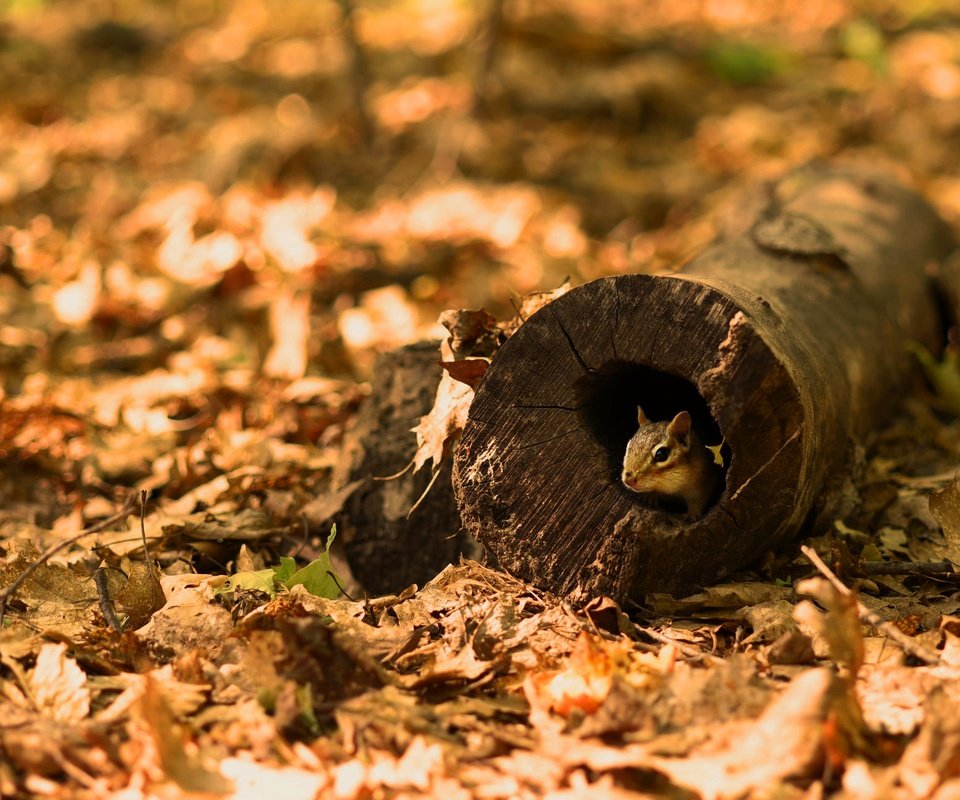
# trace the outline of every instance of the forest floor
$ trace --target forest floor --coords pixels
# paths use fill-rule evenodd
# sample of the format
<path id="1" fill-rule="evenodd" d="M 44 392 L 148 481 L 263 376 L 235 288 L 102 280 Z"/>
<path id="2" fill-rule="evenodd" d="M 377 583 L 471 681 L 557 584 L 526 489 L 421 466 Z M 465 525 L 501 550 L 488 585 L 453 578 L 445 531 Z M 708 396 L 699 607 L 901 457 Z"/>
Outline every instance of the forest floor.
<path id="1" fill-rule="evenodd" d="M 125 3 L 0 0 L 0 600 L 0 797 L 381 797 L 960 798 L 960 580 L 951 568 L 923 572 L 916 562 L 960 561 L 960 506 L 955 485 L 960 435 L 950 397 L 936 396 L 919 380 L 890 425 L 865 442 L 834 527 L 690 598 L 652 597 L 627 613 L 601 598 L 581 609 L 468 559 L 415 586 L 369 598 L 350 581 L 348 559 L 326 550 L 338 511 L 316 512 L 316 498 L 330 498 L 343 443 L 369 390 L 377 353 L 448 332 L 436 321 L 444 309 L 481 308 L 510 321 L 523 295 L 612 274 L 671 271 L 712 239 L 714 212 L 746 186 L 818 157 L 883 169 L 922 193 L 960 236 L 960 16 L 952 2 L 718 2 L 531 0 L 503 3 L 499 22 L 475 4 L 446 0 L 358 1 L 351 27 L 333 0 L 191 0 Z"/>

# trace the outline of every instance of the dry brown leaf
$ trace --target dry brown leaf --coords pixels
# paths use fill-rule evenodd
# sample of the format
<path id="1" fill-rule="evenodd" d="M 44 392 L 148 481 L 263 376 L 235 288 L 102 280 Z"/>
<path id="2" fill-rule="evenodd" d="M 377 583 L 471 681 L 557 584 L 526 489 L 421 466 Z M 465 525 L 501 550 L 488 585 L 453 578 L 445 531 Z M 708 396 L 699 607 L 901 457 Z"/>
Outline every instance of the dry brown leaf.
<path id="1" fill-rule="evenodd" d="M 923 700 L 925 693 L 935 686 L 937 682 L 928 672 L 897 664 L 887 664 L 881 668 L 865 670 L 857 685 L 857 694 L 862 706 L 864 720 L 873 730 L 882 730 L 890 734 L 900 736 L 910 736 L 918 730 L 924 717 Z"/>
<path id="2" fill-rule="evenodd" d="M 449 442 L 457 437 L 464 427 L 474 394 L 473 389 L 444 372 L 438 385 L 435 403 L 430 412 L 421 418 L 420 423 L 413 429 L 417 438 L 417 449 L 414 459 L 414 467 L 415 471 L 423 467 L 426 462 L 432 460 L 434 470 L 439 466 Z"/>
<path id="3" fill-rule="evenodd" d="M 818 769 L 823 757 L 823 728 L 830 706 L 834 677 L 828 669 L 808 670 L 796 679 L 768 707 L 757 721 L 739 733 L 719 752 L 680 759 L 652 758 L 651 763 L 678 785 L 699 793 L 704 800 L 718 800 L 741 797 L 752 789 L 763 788 L 769 789 L 783 781 L 810 776 Z"/>
<path id="4" fill-rule="evenodd" d="M 164 782 L 170 779 L 186 792 L 210 792 L 218 794 L 230 791 L 233 787 L 230 781 L 221 775 L 217 769 L 207 763 L 199 749 L 192 741 L 188 729 L 177 720 L 161 690 L 151 676 L 146 675 L 141 697 L 133 707 L 134 712 L 130 725 L 131 738 L 150 745 L 145 749 L 148 755 L 137 767 L 146 771 L 151 782 Z"/>
<path id="5" fill-rule="evenodd" d="M 35 569 L 19 588 L 13 597 L 26 608 L 22 613 L 23 621 L 37 629 L 71 638 L 81 636 L 87 629 L 93 617 L 92 611 L 97 601 L 97 592 L 91 581 L 61 565 L 47 562 Z M 7 541 L 8 555 L 6 561 L 0 561 L 0 587 L 8 586 L 33 564 L 39 555 L 34 545 L 17 540 Z"/>
<path id="6" fill-rule="evenodd" d="M 826 579 L 815 578 L 801 581 L 797 586 L 797 594 L 812 596 L 829 611 L 825 616 L 808 601 L 801 601 L 794 610 L 794 617 L 801 626 L 805 627 L 826 642 L 831 659 L 847 666 L 853 676 L 858 674 L 864 660 L 863 641 L 856 596 L 842 594 Z"/>
<path id="7" fill-rule="evenodd" d="M 769 643 L 796 630 L 796 624 L 793 618 L 794 605 L 786 600 L 775 600 L 748 605 L 743 608 L 743 617 L 754 631 L 742 641 L 744 645 L 756 642 Z"/>
<path id="8" fill-rule="evenodd" d="M 288 290 L 279 294 L 272 302 L 270 308 L 270 324 L 272 344 L 264 362 L 263 371 L 268 376 L 292 380 L 300 378 L 305 374 L 307 363 L 307 343 L 310 331 L 310 296 L 306 293 L 297 295 Z"/>
<path id="9" fill-rule="evenodd" d="M 924 720 L 919 734 L 906 748 L 898 766 L 900 780 L 913 797 L 921 798 L 930 797 L 937 788 L 946 781 L 960 777 L 960 717 L 956 711 L 960 706 L 960 694 L 955 676 L 953 681 L 939 684 L 927 695 L 924 705 Z"/>
<path id="10" fill-rule="evenodd" d="M 512 320 L 502 326 L 505 335 L 509 336 L 516 332 L 522 324 L 528 320 L 532 315 L 570 290 L 573 286 L 568 280 L 554 290 L 530 293 L 521 298 L 519 305 L 516 309 L 516 315 Z"/>
<path id="11" fill-rule="evenodd" d="M 66 657 L 66 644 L 44 644 L 38 653 L 35 667 L 29 674 L 29 684 L 33 698 L 41 713 L 59 722 L 74 723 L 84 720 L 89 713 L 91 697 L 86 675 L 73 659 Z"/>
<path id="12" fill-rule="evenodd" d="M 125 580 L 114 598 L 116 610 L 127 618 L 123 629 L 131 630 L 139 628 L 145 624 L 155 612 L 164 606 L 165 600 L 162 587 L 158 578 L 159 570 L 155 565 L 139 560 L 133 562 L 125 558 L 122 565 Z"/>
<path id="13" fill-rule="evenodd" d="M 532 707 L 544 711 L 551 711 L 565 718 L 576 710 L 589 715 L 599 708 L 610 692 L 613 682 L 615 666 L 604 644 L 584 631 L 580 635 L 563 669 L 552 672 L 529 672 L 524 685 L 524 691 Z"/>
<path id="14" fill-rule="evenodd" d="M 219 765 L 220 773 L 233 784 L 236 798 L 276 797 L 285 800 L 315 800 L 331 781 L 323 764 L 311 764 L 311 768 L 288 766 L 279 767 L 270 764 L 258 763 L 246 758 L 225 758 Z"/>
<path id="15" fill-rule="evenodd" d="M 447 342 L 450 354 L 457 359 L 463 359 L 471 357 L 491 357 L 499 346 L 501 331 L 496 319 L 485 310 L 451 309 L 441 313 L 438 320 L 450 333 Z"/>
<path id="16" fill-rule="evenodd" d="M 474 358 L 469 358 L 456 361 L 444 361 L 440 362 L 442 368 L 450 375 L 458 381 L 465 384 L 475 390 L 479 385 L 490 363 L 488 359 Z"/>
<path id="17" fill-rule="evenodd" d="M 317 247 L 310 239 L 310 234 L 332 213 L 336 200 L 336 191 L 329 187 L 321 187 L 309 195 L 293 194 L 283 199 L 266 204 L 262 213 L 260 241 L 265 251 L 272 256 L 285 272 L 296 272 L 312 266 L 317 258 Z"/>
<path id="18" fill-rule="evenodd" d="M 931 495 L 929 499 L 929 510 L 940 525 L 944 538 L 942 547 L 935 543 L 931 545 L 931 549 L 937 557 L 949 559 L 955 565 L 960 564 L 960 481 L 956 477 L 947 487 Z"/>
<path id="19" fill-rule="evenodd" d="M 211 583 L 226 578 L 191 574 L 160 577 L 160 581 L 167 601 L 163 607 L 152 616 L 147 624 L 137 632 L 138 636 L 158 648 L 165 648 L 178 655 L 197 647 L 204 648 L 211 659 L 216 659 L 224 647 L 229 645 L 229 638 L 234 629 L 229 610 L 214 602 Z"/>

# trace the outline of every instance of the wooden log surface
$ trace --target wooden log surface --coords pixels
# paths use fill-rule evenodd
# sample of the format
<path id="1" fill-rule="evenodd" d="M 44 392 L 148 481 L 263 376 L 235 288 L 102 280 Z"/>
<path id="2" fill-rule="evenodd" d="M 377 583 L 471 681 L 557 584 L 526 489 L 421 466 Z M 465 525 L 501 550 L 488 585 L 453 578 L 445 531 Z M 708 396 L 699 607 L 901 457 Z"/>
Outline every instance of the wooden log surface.
<path id="1" fill-rule="evenodd" d="M 725 234 L 676 276 L 625 275 L 596 280 L 572 290 L 531 317 L 499 351 L 478 390 L 455 457 L 454 478 L 461 518 L 505 570 L 578 601 L 602 593 L 620 600 L 656 591 L 683 592 L 711 583 L 792 537 L 830 499 L 825 487 L 847 467 L 851 446 L 893 412 L 912 368 L 904 347 L 908 338 L 935 349 L 943 333 L 928 275 L 954 247 L 949 229 L 918 195 L 876 173 L 811 164 L 744 197 L 731 214 Z M 686 408 L 707 442 L 725 439 L 727 458 L 724 492 L 700 520 L 649 506 L 620 483 L 620 471 L 626 443 L 635 429 L 638 403 L 652 419 L 665 419 Z"/>
<path id="2" fill-rule="evenodd" d="M 433 404 L 441 373 L 437 341 L 423 341 L 379 355 L 375 366 L 370 395 L 345 438 L 342 456 L 333 483 L 348 496 L 336 515 L 340 542 L 353 577 L 371 594 L 395 593 L 414 583 L 422 585 L 462 554 L 475 554 L 476 545 L 461 527 L 451 488 L 451 464 L 444 459 L 426 497 L 420 502 L 432 479 L 429 468 L 414 473 L 409 467 L 418 446 L 411 431 Z"/>

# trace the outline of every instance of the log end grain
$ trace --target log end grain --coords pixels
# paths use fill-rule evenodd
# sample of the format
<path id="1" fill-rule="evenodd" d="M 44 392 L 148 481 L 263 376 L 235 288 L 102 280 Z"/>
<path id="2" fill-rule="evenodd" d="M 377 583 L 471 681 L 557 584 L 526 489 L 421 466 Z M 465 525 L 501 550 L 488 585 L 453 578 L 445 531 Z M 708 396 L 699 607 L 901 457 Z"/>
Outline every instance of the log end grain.
<path id="1" fill-rule="evenodd" d="M 517 576 L 576 599 L 601 593 L 621 598 L 653 591 L 674 591 L 714 581 L 732 565 L 745 563 L 776 538 L 776 527 L 792 517 L 793 490 L 801 483 L 803 414 L 794 383 L 736 305 L 718 290 L 682 279 L 637 275 L 600 279 L 563 296 L 530 319 L 500 352 L 477 394 L 456 458 L 455 475 L 462 519 L 505 569 Z M 700 520 L 649 506 L 645 498 L 624 488 L 619 478 L 626 444 L 635 429 L 638 403 L 652 419 L 666 419 L 681 410 L 689 410 L 702 437 L 711 443 L 724 439 L 729 457 L 723 494 Z M 637 324 L 645 320 L 663 320 L 662 324 Z"/>

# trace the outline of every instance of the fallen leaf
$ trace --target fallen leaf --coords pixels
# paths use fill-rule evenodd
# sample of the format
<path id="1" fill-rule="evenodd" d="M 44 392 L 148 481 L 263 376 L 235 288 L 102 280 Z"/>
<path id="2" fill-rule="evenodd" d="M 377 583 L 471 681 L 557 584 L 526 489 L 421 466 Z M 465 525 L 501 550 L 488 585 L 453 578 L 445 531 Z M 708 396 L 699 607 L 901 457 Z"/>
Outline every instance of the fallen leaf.
<path id="1" fill-rule="evenodd" d="M 863 639 L 855 596 L 840 594 L 827 579 L 813 578 L 799 582 L 796 593 L 814 597 L 818 603 L 827 609 L 828 613 L 824 614 L 808 601 L 801 601 L 794 610 L 794 617 L 799 624 L 827 643 L 830 657 L 849 668 L 851 675 L 856 676 L 863 663 Z"/>
<path id="2" fill-rule="evenodd" d="M 414 457 L 414 471 L 420 470 L 427 461 L 432 460 L 435 468 L 440 464 L 449 442 L 459 436 L 465 424 L 474 393 L 471 387 L 455 379 L 449 373 L 443 372 L 438 386 L 434 405 L 429 413 L 421 418 L 419 424 L 413 429 L 417 438 L 417 450 Z"/>
<path id="3" fill-rule="evenodd" d="M 913 797 L 930 797 L 941 784 L 950 779 L 960 777 L 960 719 L 956 712 L 960 698 L 955 679 L 948 683 L 935 686 L 928 695 L 924 703 L 924 721 L 918 736 L 906 747 L 898 766 L 900 780 Z"/>
<path id="4" fill-rule="evenodd" d="M 301 378 L 305 374 L 307 363 L 307 342 L 310 330 L 310 296 L 306 293 L 297 295 L 289 291 L 284 291 L 275 298 L 270 307 L 270 324 L 272 344 L 264 362 L 263 370 L 266 375 L 290 380 Z"/>
<path id="5" fill-rule="evenodd" d="M 568 292 L 573 287 L 569 281 L 565 281 L 562 285 L 550 291 L 534 292 L 526 295 L 521 300 L 514 319 L 503 326 L 504 333 L 508 336 L 512 334 L 536 312 Z"/>
<path id="6" fill-rule="evenodd" d="M 756 788 L 770 789 L 782 781 L 809 776 L 819 768 L 823 751 L 823 728 L 830 706 L 831 692 L 835 678 L 827 668 L 807 671 L 795 679 L 749 728 L 741 732 L 720 752 L 680 759 L 653 758 L 652 763 L 678 785 L 699 793 L 706 800 L 740 797 Z"/>
<path id="7" fill-rule="evenodd" d="M 447 343 L 453 356 L 458 359 L 464 359 L 470 357 L 491 357 L 498 348 L 501 331 L 496 319 L 484 309 L 474 310 L 458 309 L 443 311 L 437 320 L 450 332 Z"/>
<path id="8" fill-rule="evenodd" d="M 182 789 L 189 792 L 207 792 L 219 794 L 231 791 L 233 787 L 231 782 L 205 761 L 202 754 L 194 742 L 188 728 L 178 722 L 157 682 L 148 674 L 139 702 L 133 706 L 134 713 L 130 724 L 131 738 L 146 743 L 146 736 L 152 745 L 148 750 L 145 767 L 152 766 L 159 770 L 155 775 L 174 782 Z"/>
<path id="9" fill-rule="evenodd" d="M 440 365 L 451 377 L 475 390 L 479 385 L 490 363 L 487 359 L 472 358 L 455 361 L 441 361 Z"/>
<path id="10" fill-rule="evenodd" d="M 48 644 L 42 646 L 37 656 L 36 666 L 29 674 L 29 682 L 32 694 L 39 710 L 52 719 L 62 722 L 75 723 L 84 720 L 89 714 L 91 697 L 86 675 L 73 659 L 67 657 L 65 644 Z"/>
<path id="11" fill-rule="evenodd" d="M 929 510 L 939 524 L 945 541 L 941 547 L 938 543 L 930 543 L 931 551 L 939 557 L 948 559 L 956 565 L 960 564 L 960 483 L 956 477 L 946 488 L 931 495 L 929 501 Z"/>
<path id="12" fill-rule="evenodd" d="M 615 668 L 608 652 L 600 643 L 584 631 L 580 634 L 564 668 L 554 672 L 530 672 L 524 686 L 525 693 L 531 705 L 567 717 L 575 710 L 588 714 L 592 713 L 599 708 L 611 690 Z"/>

